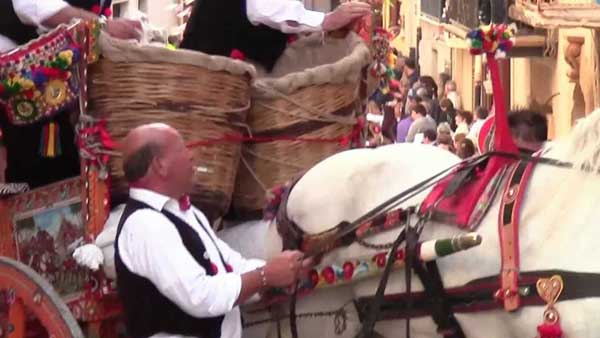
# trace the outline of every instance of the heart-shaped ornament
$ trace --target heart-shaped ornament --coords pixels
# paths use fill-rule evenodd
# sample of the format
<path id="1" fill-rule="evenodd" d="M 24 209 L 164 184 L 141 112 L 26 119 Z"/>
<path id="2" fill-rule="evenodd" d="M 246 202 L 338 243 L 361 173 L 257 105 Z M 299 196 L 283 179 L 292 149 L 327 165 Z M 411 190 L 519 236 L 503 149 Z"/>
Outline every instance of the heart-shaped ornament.
<path id="1" fill-rule="evenodd" d="M 550 278 L 540 278 L 536 283 L 538 295 L 549 305 L 552 305 L 556 303 L 562 292 L 564 287 L 564 283 L 562 277 L 558 275 L 555 275 Z"/>

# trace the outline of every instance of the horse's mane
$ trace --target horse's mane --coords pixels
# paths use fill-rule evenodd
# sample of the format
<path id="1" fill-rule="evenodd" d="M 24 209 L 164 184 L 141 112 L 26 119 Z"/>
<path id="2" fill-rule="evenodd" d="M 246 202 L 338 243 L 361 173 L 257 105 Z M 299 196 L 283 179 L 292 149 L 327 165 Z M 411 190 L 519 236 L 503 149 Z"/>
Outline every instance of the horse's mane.
<path id="1" fill-rule="evenodd" d="M 570 133 L 563 138 L 559 139 L 551 144 L 546 156 L 573 163 L 576 168 L 585 169 L 594 172 L 600 171 L 600 107 L 583 119 L 579 120 Z"/>

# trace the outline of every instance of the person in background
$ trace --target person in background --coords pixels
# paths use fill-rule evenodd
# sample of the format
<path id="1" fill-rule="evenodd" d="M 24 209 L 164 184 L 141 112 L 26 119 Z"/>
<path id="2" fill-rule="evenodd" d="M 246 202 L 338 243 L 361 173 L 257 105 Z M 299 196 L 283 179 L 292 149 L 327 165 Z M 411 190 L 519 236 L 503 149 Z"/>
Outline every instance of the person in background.
<path id="1" fill-rule="evenodd" d="M 421 143 L 423 136 L 424 131 L 431 129 L 435 130 L 437 126 L 434 120 L 427 114 L 426 109 L 422 104 L 414 104 L 411 109 L 411 114 L 413 121 L 410 127 L 406 138 L 406 142 L 414 142 Z"/>
<path id="2" fill-rule="evenodd" d="M 476 149 L 474 143 L 469 139 L 465 137 L 458 142 L 456 146 L 456 155 L 463 160 L 471 157 L 475 155 L 476 153 Z"/>
<path id="3" fill-rule="evenodd" d="M 457 85 L 455 81 L 451 80 L 450 80 L 446 82 L 444 89 L 444 97 L 447 98 L 452 101 L 453 105 L 456 110 L 462 110 L 462 108 L 461 99 L 459 94 L 457 91 Z"/>
<path id="4" fill-rule="evenodd" d="M 508 120 L 510 129 L 513 139 L 521 151 L 526 154 L 531 154 L 541 149 L 548 138 L 548 122 L 546 117 L 544 114 L 528 109 L 521 109 L 519 110 L 513 110 L 508 113 Z"/>
<path id="5" fill-rule="evenodd" d="M 423 139 L 422 143 L 424 144 L 428 144 L 435 145 L 437 138 L 437 133 L 435 129 L 428 129 L 423 132 Z"/>
<path id="6" fill-rule="evenodd" d="M 411 114 L 407 114 L 403 118 L 401 112 L 403 106 L 401 102 L 397 102 L 399 103 L 395 106 L 396 116 L 400 116 L 402 118 L 398 122 L 396 128 L 396 143 L 402 143 L 406 141 L 406 137 L 411 126 L 413 122 Z"/>
<path id="7" fill-rule="evenodd" d="M 387 143 L 394 143 L 394 140 L 396 140 L 397 124 L 395 109 L 397 105 L 397 100 L 392 100 L 385 104 L 383 108 L 383 118 L 381 126 L 382 134 L 385 138 Z"/>
<path id="8" fill-rule="evenodd" d="M 452 137 L 452 130 L 447 122 L 442 122 L 444 123 L 440 123 L 437 128 L 437 135 L 444 134 L 448 135 L 448 136 Z"/>
<path id="9" fill-rule="evenodd" d="M 488 110 L 484 107 L 480 107 L 482 106 L 476 108 L 475 113 L 475 119 L 473 123 L 470 128 L 468 135 L 467 133 L 467 138 L 471 139 L 473 142 L 477 142 L 481 128 L 485 122 L 489 114 Z"/>
<path id="10" fill-rule="evenodd" d="M 430 76 L 424 75 L 426 76 L 421 76 L 419 79 L 419 84 L 420 82 L 421 86 L 427 89 L 431 96 L 432 97 L 429 98 L 434 99 L 438 97 L 438 86 L 435 82 L 435 80 Z"/>
<path id="11" fill-rule="evenodd" d="M 444 121 L 440 118 L 442 117 L 439 99 L 438 98 L 438 86 L 435 81 L 431 76 L 421 76 L 419 81 L 427 90 L 430 95 L 431 103 L 430 102 L 431 109 L 429 112 L 432 117 L 438 124 Z"/>
<path id="12" fill-rule="evenodd" d="M 211 55 L 232 56 L 236 50 L 249 59 L 258 63 L 270 72 L 285 49 L 290 39 L 289 34 L 316 32 L 328 32 L 337 30 L 348 26 L 361 18 L 371 14 L 371 5 L 367 3 L 352 1 L 342 3 L 333 12 L 327 13 L 307 10 L 301 1 L 293 0 L 203 0 L 194 2 L 194 6 L 184 32 L 180 48 L 199 51 Z"/>
<path id="13" fill-rule="evenodd" d="M 403 79 L 405 65 L 407 58 L 402 56 L 398 56 L 395 63 L 394 72 L 394 78 L 399 81 Z"/>
<path id="14" fill-rule="evenodd" d="M 405 60 L 404 73 L 404 74 L 408 81 L 409 87 L 409 88 L 413 88 L 413 85 L 418 82 L 419 78 L 419 73 L 417 69 L 417 65 L 415 60 L 413 58 L 409 58 Z"/>
<path id="15" fill-rule="evenodd" d="M 448 123 L 450 127 L 453 131 L 456 130 L 457 125 L 456 124 L 456 114 L 457 114 L 452 101 L 447 98 L 443 98 L 440 102 L 440 123 L 444 123 L 444 122 Z"/>
<path id="16" fill-rule="evenodd" d="M 455 119 L 457 126 L 456 131 L 455 129 L 455 134 L 463 134 L 466 136 L 469 132 L 470 127 L 473 120 L 473 115 L 471 112 L 467 111 L 458 111 L 456 116 Z"/>
<path id="17" fill-rule="evenodd" d="M 421 104 L 425 107 L 428 114 L 433 117 L 432 113 L 433 111 L 433 105 L 430 91 L 425 87 L 424 86 L 420 86 L 416 91 L 416 95 L 421 99 Z"/>
<path id="18" fill-rule="evenodd" d="M 439 86 L 438 99 L 446 98 L 445 97 L 445 87 L 447 82 L 451 80 L 451 79 L 450 75 L 444 72 L 443 72 L 439 74 L 439 80 L 438 78 L 439 84 L 438 88 Z"/>
<path id="19" fill-rule="evenodd" d="M 452 153 L 456 153 L 455 152 L 454 142 L 451 136 L 447 134 L 438 134 L 438 136 L 436 140 L 436 146 L 442 149 L 444 149 Z"/>

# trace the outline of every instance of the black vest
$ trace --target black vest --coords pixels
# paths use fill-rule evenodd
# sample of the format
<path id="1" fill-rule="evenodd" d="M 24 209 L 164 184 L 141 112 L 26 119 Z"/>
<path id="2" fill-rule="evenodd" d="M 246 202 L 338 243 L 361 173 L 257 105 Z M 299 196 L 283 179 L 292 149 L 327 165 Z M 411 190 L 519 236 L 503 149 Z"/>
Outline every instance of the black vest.
<path id="1" fill-rule="evenodd" d="M 155 209 L 144 203 L 130 198 L 119 221 L 115 243 L 115 264 L 117 275 L 118 292 L 125 310 L 128 335 L 133 338 L 146 338 L 161 332 L 172 334 L 205 338 L 219 338 L 221 334 L 221 327 L 224 316 L 209 318 L 198 318 L 190 316 L 162 294 L 150 280 L 135 274 L 128 270 L 121 260 L 118 245 L 118 240 L 123 226 L 128 217 L 137 210 L 144 209 Z M 165 210 L 159 211 L 171 221 L 181 237 L 184 245 L 199 265 L 205 269 L 208 275 L 214 275 L 210 260 L 204 257 L 205 247 L 198 233 L 181 219 Z M 221 261 L 225 264 L 221 255 Z"/>
<path id="2" fill-rule="evenodd" d="M 246 13 L 246 0 L 196 0 L 190 17 L 185 30 L 183 40 L 179 47 L 199 51 L 213 55 L 230 56 L 232 50 L 237 49 L 244 53 L 246 57 L 258 63 L 270 71 L 287 46 L 288 35 L 264 25 L 255 26 L 248 19 Z"/>
<path id="3" fill-rule="evenodd" d="M 19 45 L 24 44 L 37 37 L 36 27 L 22 23 L 15 12 L 12 2 L 12 0 L 0 0 L 0 34 L 9 38 Z M 70 5 L 87 10 L 91 10 L 94 5 L 100 5 L 100 0 L 66 0 Z M 103 9 L 110 7 L 111 0 L 106 0 L 103 5 Z"/>

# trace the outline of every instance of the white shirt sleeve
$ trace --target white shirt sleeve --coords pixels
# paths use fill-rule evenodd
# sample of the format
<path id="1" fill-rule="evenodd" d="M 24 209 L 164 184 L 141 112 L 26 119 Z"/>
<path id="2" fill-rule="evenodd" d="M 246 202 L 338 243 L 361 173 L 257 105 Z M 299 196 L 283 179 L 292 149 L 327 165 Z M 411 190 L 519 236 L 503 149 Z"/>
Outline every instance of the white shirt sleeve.
<path id="1" fill-rule="evenodd" d="M 21 21 L 25 24 L 33 25 L 37 27 L 43 27 L 43 22 L 57 13 L 69 5 L 68 3 L 62 0 L 12 0 L 15 12 Z"/>
<path id="2" fill-rule="evenodd" d="M 233 309 L 241 291 L 241 276 L 237 273 L 220 273 L 215 276 L 209 276 L 185 248 L 177 231 L 166 217 L 160 213 L 152 210 L 138 210 L 128 218 L 124 225 L 118 241 L 121 258 L 129 270 L 153 282 L 160 292 L 191 316 L 200 317 L 211 317 L 223 315 L 229 312 Z"/>
<path id="3" fill-rule="evenodd" d="M 285 33 L 300 33 L 305 32 L 320 31 L 325 14 L 320 12 L 308 10 L 305 8 L 302 2 L 295 0 L 247 0 L 246 4 L 247 16 L 250 22 L 255 25 L 264 24 L 272 28 L 277 29 Z"/>

